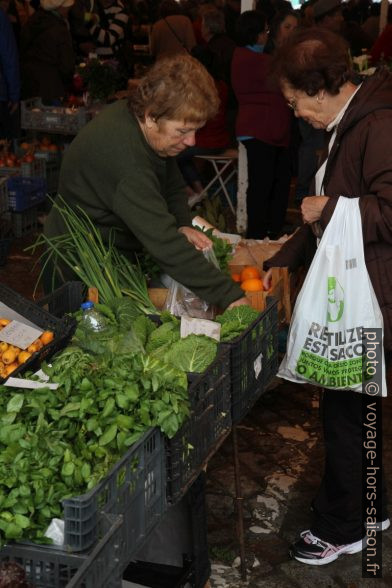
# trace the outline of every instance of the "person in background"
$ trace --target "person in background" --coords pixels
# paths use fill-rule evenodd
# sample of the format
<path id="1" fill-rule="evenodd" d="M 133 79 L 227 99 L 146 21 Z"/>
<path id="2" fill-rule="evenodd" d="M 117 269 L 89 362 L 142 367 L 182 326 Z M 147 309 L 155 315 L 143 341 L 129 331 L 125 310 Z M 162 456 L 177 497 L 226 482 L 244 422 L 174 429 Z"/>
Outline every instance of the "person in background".
<path id="1" fill-rule="evenodd" d="M 204 126 L 197 130 L 195 137 L 195 145 L 189 147 L 177 156 L 177 161 L 182 174 L 187 184 L 188 203 L 191 207 L 201 200 L 200 194 L 203 189 L 202 174 L 198 169 L 194 161 L 194 156 L 199 155 L 216 155 L 221 153 L 230 145 L 230 135 L 228 130 L 227 115 L 227 108 L 229 91 L 226 83 L 222 78 L 219 68 L 216 67 L 216 63 L 213 55 L 206 46 L 200 48 L 195 56 L 204 66 L 213 78 L 219 98 L 219 107 L 215 116 L 206 122 Z"/>
<path id="2" fill-rule="evenodd" d="M 371 48 L 370 52 L 371 60 L 371 65 L 376 65 L 380 62 L 387 62 L 391 60 L 392 56 L 392 22 L 388 22 L 381 33 L 376 40 Z"/>
<path id="3" fill-rule="evenodd" d="M 75 64 L 75 57 L 67 17 L 70 8 L 74 0 L 41 0 L 39 9 L 30 17 L 21 33 L 20 51 L 22 84 L 22 94 L 24 98 L 40 96 L 48 104 L 58 103 L 60 99 L 66 95 L 68 87 L 72 80 Z"/>
<path id="4" fill-rule="evenodd" d="M 181 14 L 181 9 L 175 0 L 163 0 L 160 9 L 160 18 L 152 27 L 150 43 L 151 43 L 151 53 L 157 60 L 166 57 L 181 54 L 189 53 L 196 44 L 195 37 L 191 21 L 188 17 Z"/>
<path id="5" fill-rule="evenodd" d="M 95 46 L 95 52 L 100 59 L 115 59 L 125 42 L 129 17 L 122 0 L 97 0 L 95 4 L 95 8 L 94 12 L 85 13 L 85 18 L 91 39 Z"/>
<path id="6" fill-rule="evenodd" d="M 217 9 L 210 9 L 202 14 L 201 31 L 207 50 L 211 53 L 212 59 L 212 67 L 220 79 L 224 80 L 227 85 L 230 86 L 231 70 L 231 66 L 232 58 L 236 44 L 226 33 L 224 15 L 222 11 Z"/>
<path id="7" fill-rule="evenodd" d="M 299 22 L 299 15 L 290 8 L 287 8 L 277 12 L 270 22 L 270 31 L 265 49 L 265 53 L 273 54 L 274 50 L 281 46 L 298 26 Z"/>
<path id="8" fill-rule="evenodd" d="M 232 62 L 232 84 L 238 103 L 238 113 L 236 123 L 236 135 L 246 148 L 248 172 L 247 207 L 248 224 L 247 231 L 247 238 L 260 239 L 267 237 L 276 238 L 283 226 L 288 202 L 291 177 L 290 155 L 289 150 L 291 114 L 279 88 L 272 85 L 270 68 L 271 56 L 263 52 L 268 39 L 268 26 L 264 15 L 255 11 L 248 11 L 241 14 L 237 22 L 237 37 L 239 46 L 235 49 Z"/>
<path id="9" fill-rule="evenodd" d="M 303 200 L 301 208 L 304 224 L 279 252 L 265 263 L 264 285 L 267 289 L 271 279 L 271 268 L 287 266 L 291 271 L 303 265 L 309 265 L 316 249 L 317 242 L 330 221 L 339 197 L 359 198 L 366 266 L 384 318 L 384 348 L 390 355 L 385 358 L 390 366 L 392 343 L 392 153 L 390 146 L 392 130 L 392 74 L 382 67 L 371 76 L 360 78 L 352 71 L 347 45 L 342 36 L 318 27 L 296 31 L 277 54 L 274 63 L 274 71 L 279 81 L 285 98 L 297 117 L 305 118 L 313 127 L 326 129 L 330 134 L 327 159 L 317 172 L 311 195 Z M 291 547 L 290 554 L 299 561 L 311 565 L 327 565 L 342 555 L 360 552 L 364 548 L 365 522 L 367 516 L 362 499 L 362 490 L 364 481 L 362 468 L 364 414 L 372 402 L 380 419 L 381 398 L 346 390 L 324 389 L 322 407 L 325 447 L 325 468 L 319 491 L 313 502 L 313 521 L 309 529 L 300 533 L 300 538 Z M 390 526 L 387 509 L 386 487 L 379 487 L 374 504 L 378 529 L 382 531 Z M 381 453 L 382 442 L 379 438 L 378 449 Z M 333 281 L 327 285 L 333 290 Z M 320 297 L 324 292 L 320 284 Z"/>
<path id="10" fill-rule="evenodd" d="M 380 29 L 380 3 L 370 3 L 369 6 L 368 16 L 364 21 L 362 25 L 363 30 L 373 44 L 375 43 L 379 35 Z"/>
<path id="11" fill-rule="evenodd" d="M 20 98 L 20 85 L 19 60 L 16 42 L 10 21 L 4 11 L 0 8 L 0 139 L 8 139 L 17 138 L 19 129 L 18 118 L 18 109 Z"/>
<path id="12" fill-rule="evenodd" d="M 60 173 L 59 192 L 70 207 L 79 206 L 85 210 L 101 233 L 104 243 L 108 242 L 111 231 L 115 229 L 115 244 L 130 260 L 134 260 L 134 253 L 146 249 L 165 273 L 188 288 L 201 298 L 222 308 L 248 303 L 240 287 L 205 259 L 202 250 L 210 248 L 212 244 L 206 235 L 192 227 L 192 220 L 185 193 L 185 185 L 177 165 L 176 156 L 188 147 L 195 144 L 195 132 L 217 113 L 218 99 L 214 81 L 202 65 L 192 57 L 184 55 L 159 60 L 131 91 L 128 100 L 119 100 L 108 106 L 79 132 L 64 154 Z M 59 212 L 53 207 L 44 226 L 44 233 L 50 237 L 66 233 L 66 227 Z"/>
<path id="13" fill-rule="evenodd" d="M 235 133 L 235 120 L 237 115 L 238 107 L 237 101 L 231 83 L 231 64 L 233 55 L 236 45 L 234 41 L 227 35 L 225 27 L 225 18 L 222 10 L 215 9 L 207 11 L 203 14 L 201 31 L 206 44 L 206 48 L 212 56 L 212 65 L 215 78 L 220 80 L 220 86 L 222 81 L 227 85 L 228 93 L 225 107 L 227 128 L 230 136 L 230 143 L 236 144 Z"/>

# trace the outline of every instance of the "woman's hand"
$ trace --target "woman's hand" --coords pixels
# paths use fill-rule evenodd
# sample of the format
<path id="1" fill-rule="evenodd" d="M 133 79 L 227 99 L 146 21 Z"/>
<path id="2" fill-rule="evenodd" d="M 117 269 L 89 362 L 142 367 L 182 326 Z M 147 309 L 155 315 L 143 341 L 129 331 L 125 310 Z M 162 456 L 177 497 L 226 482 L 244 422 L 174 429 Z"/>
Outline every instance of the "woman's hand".
<path id="1" fill-rule="evenodd" d="M 302 217 L 304 223 L 312 223 L 318 221 L 320 218 L 323 210 L 329 199 L 329 197 L 323 196 L 309 196 L 311 197 L 306 197 L 302 200 L 301 209 Z"/>
<path id="2" fill-rule="evenodd" d="M 183 226 L 178 229 L 179 232 L 183 234 L 192 245 L 198 250 L 203 251 L 207 251 L 211 249 L 213 245 L 212 241 L 203 233 L 200 231 L 187 226 Z"/>
<path id="3" fill-rule="evenodd" d="M 239 299 L 230 304 L 227 308 L 227 309 L 231 309 L 238 306 L 245 305 L 250 305 L 248 298 L 244 297 L 243 297 Z"/>
<path id="4" fill-rule="evenodd" d="M 265 291 L 266 291 L 270 290 L 272 281 L 272 268 L 271 268 L 264 274 L 263 281 L 263 286 Z"/>

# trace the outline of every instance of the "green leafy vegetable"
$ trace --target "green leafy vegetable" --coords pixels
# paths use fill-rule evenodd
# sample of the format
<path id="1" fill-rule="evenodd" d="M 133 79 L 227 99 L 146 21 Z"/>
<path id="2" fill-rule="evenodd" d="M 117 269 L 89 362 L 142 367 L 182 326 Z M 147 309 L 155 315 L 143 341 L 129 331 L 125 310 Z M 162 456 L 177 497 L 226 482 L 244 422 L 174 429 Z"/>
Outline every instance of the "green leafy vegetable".
<path id="1" fill-rule="evenodd" d="M 159 348 L 171 344 L 180 339 L 180 323 L 170 322 L 165 322 L 152 332 L 149 337 L 146 346 L 146 350 L 148 354 Z"/>
<path id="2" fill-rule="evenodd" d="M 213 250 L 217 259 L 219 266 L 220 270 L 224 273 L 229 274 L 229 264 L 233 257 L 233 248 L 231 244 L 227 241 L 217 236 L 213 233 L 213 229 L 208 229 L 197 227 L 196 228 L 205 234 L 210 238 L 213 243 Z"/>
<path id="3" fill-rule="evenodd" d="M 215 358 L 217 350 L 217 342 L 212 338 L 202 335 L 196 335 L 192 334 L 179 340 L 172 345 L 170 349 L 165 355 L 165 361 L 177 368 L 181 369 L 187 372 L 203 372 L 212 362 Z"/>
<path id="4" fill-rule="evenodd" d="M 260 315 L 260 312 L 247 305 L 242 305 L 226 310 L 223 314 L 216 317 L 216 321 L 221 324 L 221 335 L 220 339 L 223 343 L 234 339 L 244 332 Z"/>

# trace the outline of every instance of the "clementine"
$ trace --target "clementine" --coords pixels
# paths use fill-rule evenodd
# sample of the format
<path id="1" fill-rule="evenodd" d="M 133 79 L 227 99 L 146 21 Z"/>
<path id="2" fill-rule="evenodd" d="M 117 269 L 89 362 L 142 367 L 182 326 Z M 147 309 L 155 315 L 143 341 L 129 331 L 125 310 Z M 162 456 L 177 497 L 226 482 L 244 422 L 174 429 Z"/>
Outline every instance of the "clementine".
<path id="1" fill-rule="evenodd" d="M 254 292 L 259 291 L 263 291 L 263 283 L 261 279 L 257 278 L 251 278 L 244 280 L 241 284 L 241 288 L 245 291 Z"/>
<path id="2" fill-rule="evenodd" d="M 241 282 L 251 279 L 259 279 L 261 278 L 261 274 L 259 268 L 255 266 L 246 266 L 241 272 Z"/>

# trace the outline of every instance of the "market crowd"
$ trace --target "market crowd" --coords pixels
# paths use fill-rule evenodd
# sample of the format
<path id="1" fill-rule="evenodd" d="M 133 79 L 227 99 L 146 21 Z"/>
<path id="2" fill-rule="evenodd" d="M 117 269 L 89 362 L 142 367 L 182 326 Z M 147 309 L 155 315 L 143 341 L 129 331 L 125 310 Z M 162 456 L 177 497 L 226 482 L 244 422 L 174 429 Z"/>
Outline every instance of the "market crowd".
<path id="1" fill-rule="evenodd" d="M 0 95 L 0 139 L 20 136 L 20 100 L 39 96 L 45 105 L 74 105 L 81 102 L 80 64 L 95 59 L 112 64 L 120 70 L 125 89 L 127 79 L 138 78 L 154 61 L 180 54 L 191 54 L 202 63 L 214 79 L 219 98 L 219 109 L 215 116 L 196 132 L 195 142 L 177 157 L 178 164 L 184 178 L 190 207 L 199 202 L 208 171 L 194 155 L 217 155 L 241 141 L 247 152 L 248 178 L 247 205 L 249 238 L 275 238 L 286 231 L 285 220 L 291 181 L 295 176 L 297 205 L 306 196 L 325 144 L 325 131 L 312 128 L 305 120 L 294 117 L 270 73 L 270 62 L 275 52 L 295 29 L 314 25 L 339 33 L 348 41 L 352 57 L 365 53 L 371 55 L 371 65 L 388 60 L 392 51 L 392 25 L 388 25 L 379 36 L 379 5 L 367 1 L 342 3 L 338 0 L 312 0 L 303 4 L 296 12 L 287 0 L 258 0 L 255 10 L 240 14 L 240 0 L 182 0 L 164 0 L 160 3 L 148 0 L 2 0 L 0 14 L 0 58 L 1 62 Z M 150 46 L 149 56 L 139 54 L 135 49 L 140 42 Z"/>

